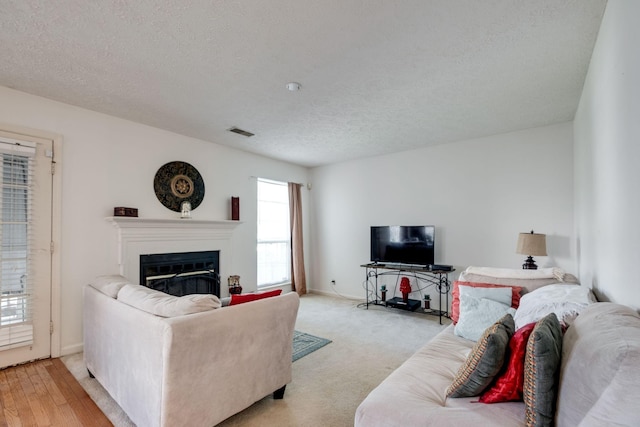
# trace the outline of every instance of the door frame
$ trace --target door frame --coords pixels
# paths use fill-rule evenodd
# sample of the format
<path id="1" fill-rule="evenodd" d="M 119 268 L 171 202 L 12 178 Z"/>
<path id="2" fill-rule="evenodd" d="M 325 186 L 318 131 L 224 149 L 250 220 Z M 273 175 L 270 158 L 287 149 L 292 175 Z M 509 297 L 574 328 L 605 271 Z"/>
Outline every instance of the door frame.
<path id="1" fill-rule="evenodd" d="M 52 161 L 56 170 L 52 178 L 51 235 L 53 246 L 53 252 L 51 256 L 51 301 L 50 320 L 53 326 L 53 330 L 50 336 L 50 347 L 51 357 L 61 357 L 61 351 L 61 282 L 61 207 L 62 169 L 61 165 L 63 141 L 62 135 L 50 132 L 28 128 L 0 122 L 0 130 L 26 137 L 33 137 L 53 141 L 54 150 Z"/>

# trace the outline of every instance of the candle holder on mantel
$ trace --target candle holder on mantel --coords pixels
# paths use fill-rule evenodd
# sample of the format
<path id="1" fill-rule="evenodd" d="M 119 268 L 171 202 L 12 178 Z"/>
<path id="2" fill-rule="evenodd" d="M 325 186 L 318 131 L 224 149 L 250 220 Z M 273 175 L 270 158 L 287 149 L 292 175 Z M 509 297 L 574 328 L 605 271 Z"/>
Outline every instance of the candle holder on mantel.
<path id="1" fill-rule="evenodd" d="M 238 275 L 233 275 L 228 277 L 229 294 L 239 294 L 242 292 L 242 288 L 239 281 L 240 281 L 240 276 Z"/>

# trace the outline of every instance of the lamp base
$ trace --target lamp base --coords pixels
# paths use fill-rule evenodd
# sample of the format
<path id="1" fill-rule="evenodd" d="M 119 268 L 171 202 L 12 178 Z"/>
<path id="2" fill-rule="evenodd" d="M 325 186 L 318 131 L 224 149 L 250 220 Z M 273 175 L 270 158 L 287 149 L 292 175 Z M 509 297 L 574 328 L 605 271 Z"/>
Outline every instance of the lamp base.
<path id="1" fill-rule="evenodd" d="M 525 262 L 522 266 L 523 269 L 531 269 L 535 270 L 538 268 L 533 259 L 532 256 L 528 256 Z"/>

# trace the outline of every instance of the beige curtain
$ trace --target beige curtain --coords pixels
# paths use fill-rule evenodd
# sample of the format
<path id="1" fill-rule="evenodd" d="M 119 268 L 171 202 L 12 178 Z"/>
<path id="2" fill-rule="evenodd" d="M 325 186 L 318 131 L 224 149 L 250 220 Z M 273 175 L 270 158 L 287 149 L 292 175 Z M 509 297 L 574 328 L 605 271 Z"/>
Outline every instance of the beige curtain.
<path id="1" fill-rule="evenodd" d="M 297 292 L 300 295 L 306 294 L 306 280 L 304 264 L 303 241 L 302 211 L 301 190 L 301 184 L 293 183 L 288 183 L 290 214 L 291 244 L 291 276 L 292 290 Z"/>

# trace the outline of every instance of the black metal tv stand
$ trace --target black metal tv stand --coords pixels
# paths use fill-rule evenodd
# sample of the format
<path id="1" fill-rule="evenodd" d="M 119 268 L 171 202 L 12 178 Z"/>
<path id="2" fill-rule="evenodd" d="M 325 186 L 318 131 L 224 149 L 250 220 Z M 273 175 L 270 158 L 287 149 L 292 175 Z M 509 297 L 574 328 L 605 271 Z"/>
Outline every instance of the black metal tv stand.
<path id="1" fill-rule="evenodd" d="M 425 313 L 439 316 L 440 325 L 442 322 L 442 317 L 450 317 L 448 309 L 449 305 L 449 293 L 451 286 L 448 276 L 455 269 L 447 270 L 431 270 L 429 266 L 395 264 L 373 263 L 369 263 L 360 265 L 366 270 L 366 307 L 368 310 L 369 305 L 379 305 L 413 311 L 421 306 L 421 301 L 409 299 L 406 303 L 402 298 L 395 297 L 397 285 L 401 276 L 408 276 L 416 279 L 421 285 L 418 290 L 422 296 L 424 291 L 432 285 L 438 294 L 440 310 L 425 311 Z M 396 285 L 391 292 L 393 298 L 387 300 L 382 298 L 378 285 L 378 277 L 387 275 L 396 276 Z M 442 300 L 445 296 L 445 305 L 443 310 Z M 370 278 L 373 278 L 373 286 L 370 285 Z"/>

